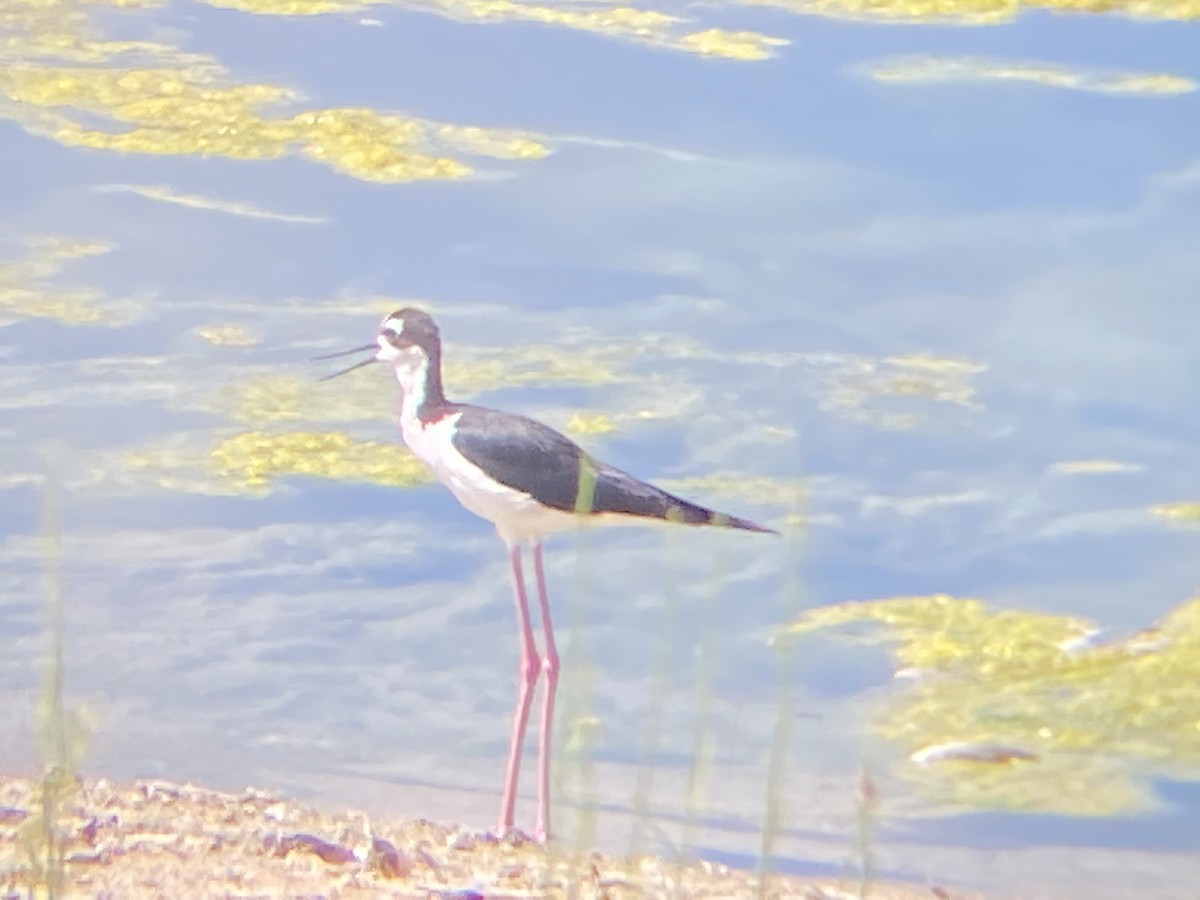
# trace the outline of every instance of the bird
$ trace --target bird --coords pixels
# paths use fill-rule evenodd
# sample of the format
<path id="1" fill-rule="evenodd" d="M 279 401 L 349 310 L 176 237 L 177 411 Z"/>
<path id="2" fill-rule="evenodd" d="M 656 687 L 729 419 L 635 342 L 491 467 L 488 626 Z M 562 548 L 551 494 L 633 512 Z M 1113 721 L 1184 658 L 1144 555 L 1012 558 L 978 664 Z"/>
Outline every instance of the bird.
<path id="1" fill-rule="evenodd" d="M 547 537 L 588 523 L 625 524 L 672 522 L 690 526 L 718 526 L 750 532 L 778 534 L 775 530 L 743 518 L 714 511 L 667 492 L 593 458 L 571 439 L 537 420 L 518 414 L 448 400 L 443 389 L 441 334 L 433 316 L 418 307 L 404 307 L 383 317 L 374 342 L 314 358 L 322 361 L 368 351 L 371 356 L 319 380 L 326 381 L 378 362 L 389 366 L 400 388 L 399 427 L 404 443 L 453 494 L 465 508 L 492 523 L 508 551 L 520 644 L 518 681 L 497 831 L 501 839 L 514 833 L 516 795 L 523 745 L 538 677 L 545 676 L 538 740 L 537 806 L 533 839 L 540 842 L 550 840 L 550 773 L 551 733 L 560 663 L 556 647 L 543 560 L 543 542 Z M 523 550 L 531 551 L 543 641 L 540 655 L 536 646 L 523 567 Z"/>

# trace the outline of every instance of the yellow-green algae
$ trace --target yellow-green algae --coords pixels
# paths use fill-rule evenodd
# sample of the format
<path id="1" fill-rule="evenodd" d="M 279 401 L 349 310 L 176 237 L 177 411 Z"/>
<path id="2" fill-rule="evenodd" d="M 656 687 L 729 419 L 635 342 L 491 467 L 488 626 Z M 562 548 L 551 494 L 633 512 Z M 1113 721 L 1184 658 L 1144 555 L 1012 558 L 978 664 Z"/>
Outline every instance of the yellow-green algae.
<path id="1" fill-rule="evenodd" d="M 32 63 L 42 59 L 53 59 L 83 63 L 101 62 L 125 55 L 158 56 L 181 56 L 178 48 L 152 41 L 107 41 L 97 33 L 92 17 L 96 9 L 106 7 L 110 10 L 127 10 L 163 6 L 163 0 L 116 0 L 88 2 L 81 0 L 6 0 L 0 7 L 0 64 Z"/>
<path id="2" fill-rule="evenodd" d="M 927 22 L 970 25 L 990 25 L 1011 23 L 1023 14 L 1036 11 L 1105 15 L 1118 14 L 1137 19 L 1171 21 L 1193 21 L 1200 18 L 1200 0 L 1035 0 L 1024 2 L 1016 0 L 738 0 L 741 4 L 751 6 L 769 6 L 802 14 L 861 20 L 901 22 Z"/>
<path id="3" fill-rule="evenodd" d="M 1155 506 L 1150 509 L 1155 515 L 1169 519 L 1189 522 L 1200 521 L 1200 502 L 1175 502 Z"/>
<path id="4" fill-rule="evenodd" d="M 92 478 L 119 486 L 123 490 L 144 489 L 150 485 L 163 490 L 212 496 L 242 495 L 248 492 L 263 493 L 262 486 L 253 488 L 220 474 L 214 464 L 211 434 L 177 434 L 124 449 L 108 456 L 97 454 L 91 469 Z"/>
<path id="5" fill-rule="evenodd" d="M 244 326 L 237 324 L 225 324 L 215 323 L 197 327 L 194 332 L 204 340 L 216 346 L 239 347 L 250 347 L 259 343 L 259 339 Z"/>
<path id="6" fill-rule="evenodd" d="M 599 413 L 574 412 L 568 419 L 564 425 L 564 430 L 568 433 L 582 436 L 587 435 L 598 436 L 612 433 L 617 430 L 617 423 L 611 415 Z"/>
<path id="7" fill-rule="evenodd" d="M 996 59 L 968 57 L 913 56 L 880 61 L 865 69 L 871 78 L 885 83 L 914 84 L 984 81 L 1024 82 L 1059 88 L 1101 93 L 1154 96 L 1180 95 L 1195 91 L 1198 85 L 1192 79 L 1167 73 L 1098 73 L 1053 63 L 1011 61 Z"/>
<path id="8" fill-rule="evenodd" d="M 0 10 L 0 23 L 9 33 L 0 40 L 0 116 L 65 145 L 139 154 L 215 156 L 265 161 L 298 152 L 354 178 L 390 183 L 424 180 L 459 180 L 475 174 L 469 156 L 528 161 L 544 158 L 551 150 L 544 139 L 529 132 L 433 122 L 361 107 L 283 111 L 301 100 L 289 87 L 265 83 L 239 83 L 214 58 L 157 42 L 109 41 L 98 34 L 93 16 L 98 8 L 123 9 L 158 5 L 150 2 L 81 2 L 77 0 L 24 0 Z M 709 29 L 689 33 L 680 29 L 684 19 L 658 12 L 614 6 L 582 10 L 572 5 L 494 2 L 448 2 L 416 4 L 422 8 L 471 21 L 533 21 L 650 42 L 706 55 L 761 60 L 786 41 L 755 33 Z M 367 4 L 357 2 L 251 2 L 215 3 L 257 13 L 306 14 L 341 12 Z M 168 189 L 150 188 L 157 199 L 245 215 L 280 217 L 233 202 L 177 194 Z"/>
<path id="9" fill-rule="evenodd" d="M 513 0 L 209 0 L 209 5 L 259 15 L 300 16 L 339 15 L 382 5 L 434 13 L 463 22 L 494 24 L 509 22 L 524 22 L 552 26 L 707 56 L 742 61 L 761 61 L 773 56 L 777 48 L 790 44 L 786 39 L 753 31 L 712 28 L 689 31 L 690 18 L 612 3 L 597 2 L 585 8 L 574 2 L 533 2 Z M 51 58 L 90 63 L 133 53 L 163 55 L 174 49 L 156 42 L 106 40 L 96 34 L 89 13 L 99 6 L 120 9 L 161 6 L 164 0 L 112 0 L 87 3 L 77 0 L 15 0 L 0 11 L 0 24 L 7 27 L 12 37 L 0 37 L 0 47 L 23 59 Z"/>
<path id="10" fill-rule="evenodd" d="M 24 318 L 51 318 L 68 325 L 117 324 L 131 318 L 128 304 L 114 303 L 101 292 L 93 289 L 75 289 L 59 287 L 56 281 L 62 269 L 70 262 L 109 253 L 114 247 L 106 242 L 62 237 L 34 237 L 24 241 L 24 253 L 13 260 L 0 262 L 0 315 Z"/>
<path id="11" fill-rule="evenodd" d="M 306 15 L 339 14 L 383 4 L 435 13 L 464 22 L 487 23 L 521 22 L 548 25 L 713 57 L 744 61 L 760 61 L 773 56 L 774 48 L 789 45 L 786 39 L 744 30 L 734 31 L 716 28 L 687 31 L 689 19 L 667 13 L 604 2 L 589 3 L 585 9 L 575 2 L 532 2 L 528 0 L 207 0 L 211 5 L 264 15 Z"/>
<path id="12" fill-rule="evenodd" d="M 389 5 L 431 12 L 464 21 L 491 23 L 519 21 L 549 25 L 733 59 L 758 60 L 769 57 L 774 47 L 788 45 L 787 40 L 754 32 L 714 29 L 686 32 L 689 20 L 678 15 L 599 1 L 582 7 L 576 2 L 533 2 L 529 0 L 209 0 L 211 4 L 259 14 L 282 15 L 342 14 L 372 6 Z M 769 6 L 802 14 L 896 22 L 948 22 L 977 25 L 1013 22 L 1021 13 L 1037 10 L 1100 14 L 1116 13 L 1143 19 L 1185 21 L 1200 18 L 1200 4 L 1195 0 L 1043 0 L 1023 3 L 1012 0 L 738 0 L 734 5 Z"/>
<path id="13" fill-rule="evenodd" d="M 343 433 L 303 431 L 277 433 L 251 430 L 225 439 L 212 450 L 212 458 L 220 475 L 252 490 L 263 490 L 276 478 L 292 475 L 306 475 L 344 481 L 364 482 L 410 488 L 433 480 L 425 466 L 398 444 L 356 440 Z"/>
<path id="14" fill-rule="evenodd" d="M 212 156 L 251 160 L 276 159 L 292 153 L 293 149 L 346 175 L 368 181 L 387 182 L 464 178 L 473 173 L 471 165 L 438 152 L 439 125 L 411 118 L 384 114 L 365 108 L 317 109 L 290 115 L 273 115 L 269 109 L 297 99 L 286 89 L 272 84 L 225 84 L 223 71 L 212 67 L 127 69 L 123 68 L 39 67 L 0 71 L 0 89 L 19 112 L 9 114 L 28 128 L 66 145 L 129 153 Z M 549 153 L 544 145 L 528 136 L 480 141 L 471 153 L 534 160 Z M 91 127 L 92 116 L 106 116 L 118 129 Z M 20 115 L 22 108 L 39 111 L 37 118 Z"/>
<path id="15" fill-rule="evenodd" d="M 438 123 L 361 108 L 314 109 L 291 113 L 282 110 L 299 102 L 299 95 L 282 85 L 236 82 L 214 57 L 185 52 L 163 43 L 105 41 L 96 36 L 92 15 L 98 9 L 150 5 L 134 3 L 83 3 L 78 0 L 30 0 L 0 9 L 0 24 L 10 33 L 0 41 L 0 117 L 15 121 L 27 130 L 66 145 L 128 153 L 211 156 L 251 160 L 276 159 L 297 151 L 354 178 L 389 183 L 431 179 L 463 179 L 475 171 L 463 155 L 519 160 L 541 159 L 550 149 L 537 136 L 517 131 Z"/>
<path id="16" fill-rule="evenodd" d="M 797 635 L 852 622 L 881 622 L 905 670 L 919 676 L 893 694 L 874 726 L 883 735 L 913 751 L 949 740 L 1010 746 L 1035 754 L 1037 758 L 999 766 L 967 761 L 950 761 L 924 766 L 904 765 L 902 774 L 940 801 L 988 807 L 1082 815 L 1108 815 L 1148 808 L 1155 800 L 1142 776 L 1146 771 L 1192 778 L 1200 776 L 1200 598 L 1192 598 L 1172 610 L 1155 629 L 1113 643 L 1092 645 L 1095 624 L 1083 619 L 1027 611 L 995 609 L 978 600 L 938 595 L 844 603 L 810 610 L 784 628 L 784 635 Z"/>
<path id="17" fill-rule="evenodd" d="M 295 421 L 349 421 L 375 419 L 388 415 L 394 408 L 394 397 L 376 381 L 367 384 L 347 377 L 336 382 L 316 383 L 316 376 L 272 374 L 248 377 L 222 389 L 220 403 L 234 421 L 244 423 L 268 424 Z"/>
<path id="18" fill-rule="evenodd" d="M 1050 466 L 1049 471 L 1065 475 L 1130 473 L 1142 471 L 1143 465 L 1105 459 L 1082 459 L 1062 461 Z"/>
<path id="19" fill-rule="evenodd" d="M 880 362 L 879 371 L 870 386 L 878 394 L 909 397 L 922 397 L 965 406 L 972 406 L 976 392 L 970 380 L 988 368 L 984 364 L 966 360 L 929 354 L 911 354 L 913 355 L 884 357 Z"/>
<path id="20" fill-rule="evenodd" d="M 922 413 L 870 408 L 870 402 L 928 400 L 975 409 L 978 405 L 973 378 L 987 369 L 983 363 L 929 354 L 877 358 L 848 355 L 832 356 L 821 368 L 828 371 L 823 376 L 824 387 L 822 405 L 848 417 L 887 429 L 912 429 L 924 420 Z"/>
<path id="21" fill-rule="evenodd" d="M 614 344 L 602 346 L 577 346 L 569 347 L 544 344 L 505 348 L 488 348 L 485 354 L 477 352 L 455 354 L 445 362 L 446 388 L 468 394 L 504 386 L 526 386 L 559 384 L 594 385 L 612 384 L 629 379 L 628 375 L 621 372 L 617 365 L 632 351 L 624 345 Z"/>

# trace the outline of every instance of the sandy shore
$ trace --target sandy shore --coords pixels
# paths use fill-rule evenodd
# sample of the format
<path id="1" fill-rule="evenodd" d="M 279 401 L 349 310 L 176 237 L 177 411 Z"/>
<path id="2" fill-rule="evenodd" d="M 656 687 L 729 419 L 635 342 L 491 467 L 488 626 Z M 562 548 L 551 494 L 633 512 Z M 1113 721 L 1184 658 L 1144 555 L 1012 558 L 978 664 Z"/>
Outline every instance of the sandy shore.
<path id="1" fill-rule="evenodd" d="M 859 885 L 831 880 L 771 876 L 763 886 L 755 874 L 695 860 L 680 862 L 654 857 L 623 858 L 593 853 L 580 854 L 514 837 L 502 841 L 458 827 L 425 821 L 373 820 L 353 810 L 333 816 L 250 788 L 239 795 L 157 780 L 114 785 L 106 780 L 68 780 L 62 785 L 56 818 L 65 868 L 65 896 L 126 898 L 291 897 L 515 898 L 520 897 L 749 897 L 763 890 L 770 897 L 857 898 Z M 0 884 L 5 897 L 23 895 L 37 883 L 47 844 L 40 782 L 0 775 Z M 874 884 L 868 895 L 879 900 L 966 896 L 934 887 Z"/>

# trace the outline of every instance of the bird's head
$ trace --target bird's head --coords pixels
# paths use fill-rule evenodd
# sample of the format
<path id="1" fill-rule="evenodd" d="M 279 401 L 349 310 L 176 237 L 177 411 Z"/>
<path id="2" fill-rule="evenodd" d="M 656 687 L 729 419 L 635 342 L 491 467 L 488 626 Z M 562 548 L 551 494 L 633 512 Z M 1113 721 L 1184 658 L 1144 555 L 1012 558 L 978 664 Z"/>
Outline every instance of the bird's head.
<path id="1" fill-rule="evenodd" d="M 432 317 L 424 311 L 413 307 L 406 307 L 389 314 L 381 322 L 375 342 L 351 349 L 315 357 L 319 360 L 334 358 L 355 353 L 374 351 L 372 356 L 322 379 L 327 380 L 376 362 L 383 362 L 392 366 L 402 383 L 427 367 L 431 358 L 438 355 L 440 347 L 440 336 L 438 327 Z"/>
<path id="2" fill-rule="evenodd" d="M 424 311 L 413 307 L 407 307 L 387 315 L 381 323 L 377 339 L 376 359 L 385 362 L 406 361 L 415 357 L 426 359 L 436 354 L 440 344 L 439 329 L 432 317 Z"/>

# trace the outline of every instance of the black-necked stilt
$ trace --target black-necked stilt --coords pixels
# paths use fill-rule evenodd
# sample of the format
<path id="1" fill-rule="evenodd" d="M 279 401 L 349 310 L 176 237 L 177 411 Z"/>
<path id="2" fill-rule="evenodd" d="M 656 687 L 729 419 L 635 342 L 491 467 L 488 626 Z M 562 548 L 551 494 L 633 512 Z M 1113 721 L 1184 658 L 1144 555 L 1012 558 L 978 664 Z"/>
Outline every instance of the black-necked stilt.
<path id="1" fill-rule="evenodd" d="M 447 401 L 442 387 L 440 331 L 430 314 L 412 307 L 387 315 L 374 343 L 316 358 L 325 359 L 373 350 L 373 356 L 321 380 L 333 378 L 374 362 L 389 363 L 401 387 L 400 426 L 405 443 L 454 494 L 463 506 L 493 523 L 508 548 L 520 630 L 521 652 L 518 687 L 498 829 L 502 837 L 512 829 L 520 758 L 534 689 L 540 673 L 546 676 L 539 740 L 539 780 L 535 838 L 549 837 L 549 772 L 550 736 L 559 666 L 549 609 L 541 543 L 547 535 L 580 526 L 585 521 L 620 523 L 671 521 L 689 525 L 713 525 L 766 533 L 776 532 L 742 518 L 717 513 L 659 489 L 593 459 L 571 440 L 545 425 L 524 416 Z M 532 548 L 545 651 L 539 658 L 533 633 L 522 567 L 522 546 Z"/>

